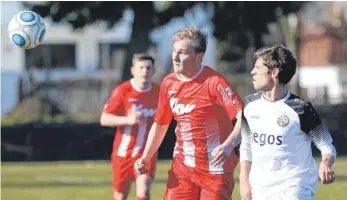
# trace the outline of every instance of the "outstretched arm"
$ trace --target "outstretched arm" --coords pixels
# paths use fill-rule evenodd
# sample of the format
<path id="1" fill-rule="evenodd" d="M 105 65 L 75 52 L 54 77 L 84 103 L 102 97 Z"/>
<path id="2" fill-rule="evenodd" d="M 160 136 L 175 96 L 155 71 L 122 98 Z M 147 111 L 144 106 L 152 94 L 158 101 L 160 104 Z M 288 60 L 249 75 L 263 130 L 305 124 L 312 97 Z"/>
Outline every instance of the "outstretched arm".
<path id="1" fill-rule="evenodd" d="M 156 123 L 154 123 L 151 128 L 149 133 L 144 152 L 142 156 L 142 158 L 146 160 L 150 160 L 154 154 L 158 149 L 162 142 L 165 136 L 168 129 L 169 125 L 159 125 Z"/>

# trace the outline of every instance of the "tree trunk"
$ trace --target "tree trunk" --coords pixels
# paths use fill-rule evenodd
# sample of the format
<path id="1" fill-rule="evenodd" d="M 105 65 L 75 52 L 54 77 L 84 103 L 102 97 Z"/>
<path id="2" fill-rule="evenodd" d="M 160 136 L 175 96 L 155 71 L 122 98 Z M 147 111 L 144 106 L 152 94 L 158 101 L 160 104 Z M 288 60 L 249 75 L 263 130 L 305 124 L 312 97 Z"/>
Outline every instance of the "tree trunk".
<path id="1" fill-rule="evenodd" d="M 254 45 L 256 49 L 257 50 L 262 47 L 263 43 L 262 38 L 262 32 L 255 30 L 254 32 L 253 30 L 254 38 Z"/>
<path id="2" fill-rule="evenodd" d="M 131 37 L 128 47 L 127 52 L 127 56 L 125 65 L 123 68 L 122 82 L 128 80 L 132 77 L 130 70 L 132 64 L 132 60 L 133 54 L 137 53 L 146 52 L 150 46 L 151 42 L 149 37 L 150 31 L 155 27 L 152 21 L 153 17 L 151 13 L 154 13 L 152 2 L 145 2 L 140 4 L 133 4 L 132 9 L 133 7 L 134 13 L 134 21 L 133 21 Z"/>

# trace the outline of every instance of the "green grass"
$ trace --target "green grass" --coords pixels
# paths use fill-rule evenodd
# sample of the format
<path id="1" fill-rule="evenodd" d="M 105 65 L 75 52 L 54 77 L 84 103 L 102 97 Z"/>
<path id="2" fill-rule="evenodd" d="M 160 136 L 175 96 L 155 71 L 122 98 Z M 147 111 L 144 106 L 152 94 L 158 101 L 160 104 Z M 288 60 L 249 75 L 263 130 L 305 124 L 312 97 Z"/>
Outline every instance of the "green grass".
<path id="1" fill-rule="evenodd" d="M 31 163 L 27 162 L 17 163 L 2 163 L 1 176 L 1 199 L 4 200 L 88 200 L 109 200 L 112 190 L 112 185 L 110 165 L 107 161 L 102 162 L 94 161 L 86 162 L 39 162 Z M 319 184 L 315 200 L 343 200 L 347 190 L 347 157 L 343 158 L 339 157 L 334 165 L 334 169 L 337 176 L 336 183 L 329 185 L 325 185 Z M 170 167 L 171 161 L 159 161 L 157 169 L 156 178 L 152 188 L 152 200 L 162 199 L 164 193 L 166 188 L 167 171 Z M 233 200 L 240 200 L 239 195 L 238 174 L 239 170 L 237 167 L 235 175 L 236 185 L 233 195 Z M 128 200 L 135 199 L 135 187 L 134 183 Z"/>

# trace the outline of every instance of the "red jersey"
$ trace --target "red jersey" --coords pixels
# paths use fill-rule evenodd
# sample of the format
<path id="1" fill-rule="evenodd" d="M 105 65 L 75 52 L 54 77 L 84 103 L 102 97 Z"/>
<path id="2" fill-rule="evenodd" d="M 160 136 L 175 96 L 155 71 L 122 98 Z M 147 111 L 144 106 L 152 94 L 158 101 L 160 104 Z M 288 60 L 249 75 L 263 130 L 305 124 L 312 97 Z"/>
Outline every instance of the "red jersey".
<path id="1" fill-rule="evenodd" d="M 117 128 L 116 134 L 113 143 L 113 152 L 111 153 L 123 157 L 133 157 L 138 156 L 143 153 L 147 139 L 149 131 L 153 123 L 154 117 L 156 110 L 158 102 L 159 90 L 159 86 L 153 82 L 150 88 L 146 90 L 142 90 L 136 87 L 133 79 L 124 82 L 115 88 L 110 97 L 107 101 L 103 109 L 103 112 L 114 114 L 120 116 L 126 116 L 130 112 L 139 111 L 143 111 L 145 118 L 145 123 L 140 125 L 128 126 L 121 126 Z"/>
<path id="2" fill-rule="evenodd" d="M 211 153 L 216 147 L 224 142 L 230 134 L 233 128 L 232 122 L 236 117 L 237 112 L 242 110 L 242 100 L 228 82 L 218 72 L 207 66 L 201 68 L 195 76 L 188 80 L 182 80 L 173 73 L 169 75 L 162 81 L 157 112 L 155 118 L 155 122 L 160 125 L 168 125 L 172 119 L 173 116 L 177 122 L 176 133 L 176 143 L 173 156 L 180 160 L 187 166 L 207 171 L 212 174 L 221 174 L 233 171 L 237 164 L 237 160 L 233 151 L 231 155 L 232 159 L 228 159 L 227 162 L 217 166 L 211 164 L 212 158 Z"/>

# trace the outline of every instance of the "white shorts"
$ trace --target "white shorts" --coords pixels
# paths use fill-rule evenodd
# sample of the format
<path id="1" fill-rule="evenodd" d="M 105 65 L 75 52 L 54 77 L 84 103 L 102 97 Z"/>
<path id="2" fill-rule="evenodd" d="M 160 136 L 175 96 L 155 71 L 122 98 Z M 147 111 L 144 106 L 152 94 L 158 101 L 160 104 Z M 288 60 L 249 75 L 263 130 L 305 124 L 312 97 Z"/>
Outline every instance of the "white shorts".
<path id="1" fill-rule="evenodd" d="M 271 196 L 265 196 L 261 194 L 252 194 L 252 200 L 312 200 L 314 195 L 311 190 L 303 187 L 297 186 L 293 186 L 284 191 Z"/>

